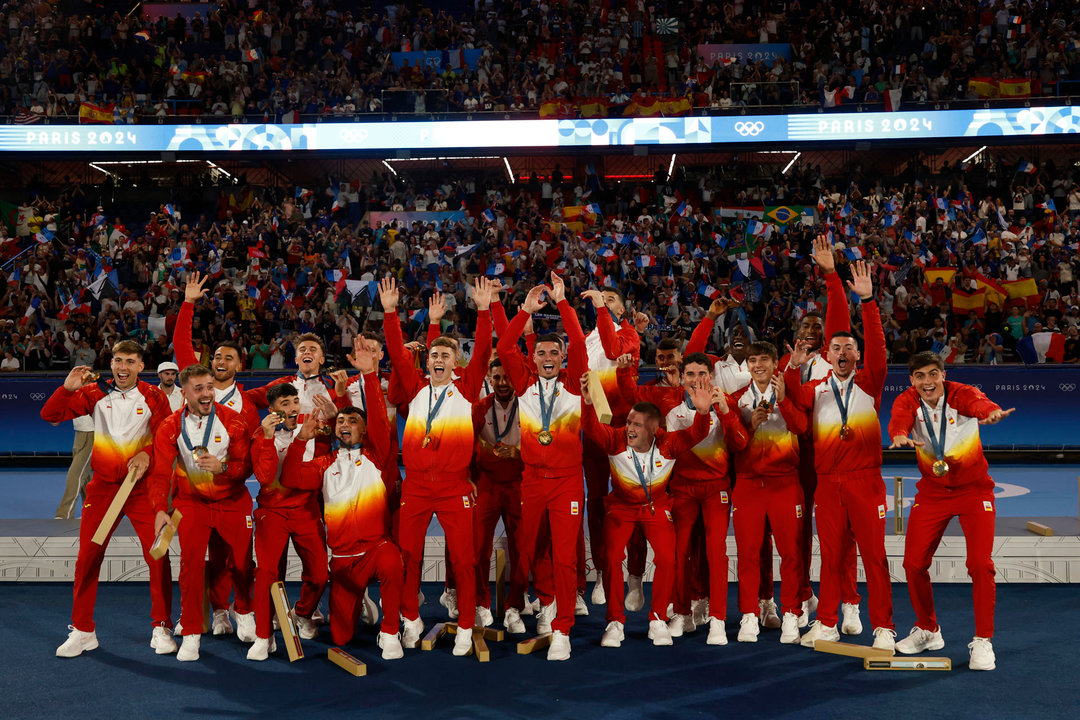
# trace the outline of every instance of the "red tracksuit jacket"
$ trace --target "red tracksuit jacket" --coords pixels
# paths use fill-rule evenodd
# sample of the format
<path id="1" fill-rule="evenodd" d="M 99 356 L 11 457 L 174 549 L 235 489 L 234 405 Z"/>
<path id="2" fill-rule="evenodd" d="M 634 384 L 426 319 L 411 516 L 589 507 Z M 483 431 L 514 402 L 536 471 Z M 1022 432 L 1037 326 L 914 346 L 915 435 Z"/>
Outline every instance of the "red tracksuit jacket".
<path id="1" fill-rule="evenodd" d="M 519 402 L 516 396 L 506 409 L 498 404 L 493 393 L 475 403 L 473 410 L 473 423 L 476 439 L 473 463 L 474 472 L 481 474 L 493 481 L 503 483 L 520 481 L 524 467 L 520 455 L 521 434 L 517 409 Z M 517 457 L 503 458 L 495 455 L 496 438 L 495 427 L 496 421 L 500 432 L 505 431 L 500 443 L 520 449 Z"/>
<path id="2" fill-rule="evenodd" d="M 894 402 L 888 429 L 889 438 L 913 432 L 913 437 L 925 444 L 916 449 L 917 461 L 921 476 L 918 486 L 919 491 L 976 490 L 993 490 L 994 482 L 990 477 L 980 438 L 979 420 L 984 419 L 1001 408 L 976 387 L 955 382 L 945 381 L 945 394 L 935 407 L 927 407 L 931 422 L 930 429 L 926 424 L 917 390 L 912 387 L 900 394 Z M 945 457 L 949 470 L 943 477 L 936 477 L 931 470 L 936 459 L 929 432 L 939 437 L 942 410 L 946 418 Z"/>
<path id="3" fill-rule="evenodd" d="M 612 423 L 616 428 L 625 424 L 626 416 L 632 405 L 618 392 L 617 369 L 617 358 L 628 353 L 633 355 L 636 367 L 640 358 L 640 338 L 635 329 L 628 321 L 624 320 L 616 327 L 612 312 L 605 307 L 597 309 L 597 327 L 585 337 L 585 346 L 588 362 L 588 369 L 597 372 L 602 386 L 607 395 L 613 418 Z"/>
<path id="4" fill-rule="evenodd" d="M 736 476 L 741 477 L 769 478 L 774 477 L 790 478 L 798 476 L 800 451 L 798 436 L 806 432 L 809 426 L 808 416 L 787 396 L 778 405 L 775 401 L 775 392 L 768 388 L 764 394 L 755 395 L 756 385 L 752 384 L 736 393 L 733 399 L 737 406 L 739 416 L 749 437 L 746 447 L 735 453 Z M 767 418 L 755 431 L 751 433 L 751 417 L 756 405 L 762 398 L 771 403 L 772 409 Z"/>

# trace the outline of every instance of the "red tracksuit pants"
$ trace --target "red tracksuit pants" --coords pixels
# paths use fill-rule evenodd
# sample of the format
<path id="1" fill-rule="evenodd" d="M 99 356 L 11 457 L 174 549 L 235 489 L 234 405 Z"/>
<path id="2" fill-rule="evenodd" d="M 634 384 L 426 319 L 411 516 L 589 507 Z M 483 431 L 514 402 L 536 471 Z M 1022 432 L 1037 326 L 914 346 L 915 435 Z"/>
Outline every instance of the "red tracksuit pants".
<path id="1" fill-rule="evenodd" d="M 492 604 L 489 578 L 495 531 L 499 520 L 503 520 L 507 541 L 507 555 L 511 577 L 519 562 L 515 535 L 521 519 L 521 478 L 495 480 L 482 473 L 477 476 L 476 510 L 474 518 L 475 544 L 477 551 L 477 606 L 490 608 Z M 518 594 L 524 594 L 524 588 L 517 588 Z M 511 591 L 516 590 L 511 582 Z"/>
<path id="2" fill-rule="evenodd" d="M 550 599 L 544 599 L 542 591 L 545 586 L 554 586 L 557 615 L 552 624 L 552 629 L 568 634 L 574 624 L 578 584 L 578 545 L 581 533 L 581 515 L 584 504 L 582 481 L 579 473 L 562 477 L 540 477 L 526 465 L 521 488 L 521 516 L 517 540 L 519 566 L 515 570 L 508 606 L 519 609 L 523 608 L 523 593 L 530 571 L 534 575 L 538 594 L 545 605 L 550 603 Z M 538 556 L 544 549 L 542 528 L 546 525 L 549 529 L 551 556 L 551 584 L 546 581 L 543 561 Z"/>
<path id="3" fill-rule="evenodd" d="M 813 596 L 810 577 L 814 530 L 813 513 L 817 479 L 812 453 L 805 453 L 800 456 L 799 480 L 803 493 L 803 506 L 806 513 L 800 537 L 801 568 L 799 599 L 803 602 Z M 844 573 L 842 577 L 841 597 L 843 602 L 858 605 L 861 599 L 857 587 L 857 557 L 854 536 L 849 533 L 844 542 Z M 768 522 L 766 522 L 760 561 L 761 569 L 761 585 L 758 598 L 765 599 L 772 599 L 774 595 L 774 586 L 772 540 L 772 533 Z"/>
<path id="4" fill-rule="evenodd" d="M 606 452 L 586 438 L 583 441 L 583 460 L 587 497 L 587 519 L 591 554 L 594 570 L 603 571 L 605 564 L 604 530 L 605 500 L 610 488 L 610 466 Z M 647 554 L 646 541 L 642 532 L 639 530 L 634 533 L 627 548 L 627 574 L 640 577 L 644 574 Z M 579 579 L 579 588 L 584 588 L 583 575 Z"/>
<path id="5" fill-rule="evenodd" d="M 246 494 L 240 498 L 220 503 L 209 503 L 183 498 L 175 500 L 174 507 L 181 511 L 183 518 L 178 530 L 181 552 L 181 566 L 179 580 L 181 592 L 181 623 L 184 635 L 201 634 L 203 626 L 203 592 L 205 581 L 206 556 L 211 532 L 216 531 L 228 547 L 228 564 L 236 592 L 234 604 L 237 613 L 244 614 L 249 613 L 252 581 L 252 499 Z"/>
<path id="6" fill-rule="evenodd" d="M 405 570 L 401 604 L 401 611 L 406 619 L 415 619 L 418 615 L 417 596 L 419 592 L 427 530 L 433 516 L 437 516 L 444 533 L 447 550 L 454 575 L 461 578 L 474 578 L 476 571 L 476 555 L 474 547 L 474 502 L 470 495 L 437 498 L 421 496 L 411 491 L 407 478 L 403 489 L 398 515 L 400 550 Z M 472 629 L 475 620 L 476 582 L 465 582 L 458 588 L 459 628 L 465 630 Z"/>
<path id="7" fill-rule="evenodd" d="M 381 632 L 395 634 L 399 633 L 402 595 L 405 578 L 405 571 L 400 550 L 387 539 L 361 556 L 333 557 L 330 561 L 330 588 L 329 597 L 331 633 L 334 644 L 345 645 L 352 639 L 367 585 L 374 579 L 378 580 L 382 611 Z M 416 593 L 412 594 L 414 606 L 416 602 Z"/>
<path id="8" fill-rule="evenodd" d="M 727 616 L 728 575 L 727 536 L 731 505 L 728 490 L 720 490 L 717 483 L 704 482 L 693 484 L 682 484 L 671 491 L 673 502 L 672 511 L 676 534 L 675 561 L 674 613 L 685 615 L 690 614 L 696 574 L 694 544 L 694 527 L 700 516 L 704 524 L 705 549 L 708 566 L 709 615 L 723 621 Z"/>
<path id="9" fill-rule="evenodd" d="M 885 489 L 879 468 L 849 472 L 842 475 L 818 476 L 816 513 L 821 557 L 821 577 L 817 617 L 825 626 L 836 626 L 845 577 L 849 570 L 845 545 L 848 534 L 853 534 L 866 576 L 869 599 L 869 613 L 872 626 L 893 629 L 891 580 L 885 550 Z"/>
<path id="10" fill-rule="evenodd" d="M 675 575 L 676 532 L 672 519 L 672 505 L 670 497 L 654 500 L 654 513 L 647 505 L 632 505 L 620 501 L 609 494 L 605 509 L 604 530 L 604 546 L 608 554 L 604 577 L 607 600 L 606 621 L 625 623 L 624 600 L 624 586 L 622 571 L 627 545 L 636 531 L 640 530 L 653 549 L 655 570 L 653 579 L 649 620 L 668 620 L 667 608 L 670 603 Z"/>
<path id="11" fill-rule="evenodd" d="M 101 567 L 109 541 L 116 529 L 115 524 L 102 545 L 91 542 L 120 485 L 103 482 L 96 473 L 86 485 L 73 587 L 72 627 L 88 633 L 95 630 L 94 611 Z M 172 628 L 172 574 L 168 553 L 160 561 L 150 557 L 149 550 L 155 541 L 154 520 L 146 482 L 142 481 L 134 487 L 119 517 L 128 516 L 140 541 L 148 568 L 151 599 L 151 616 L 154 627 L 163 624 L 167 627 Z"/>
<path id="12" fill-rule="evenodd" d="M 738 551 L 738 600 L 740 613 L 757 613 L 762 571 L 761 557 L 763 536 L 770 541 L 767 528 L 771 528 L 781 559 L 781 612 L 791 612 L 797 616 L 801 614 L 802 564 L 801 540 L 803 524 L 807 521 L 801 486 L 795 474 L 788 477 L 762 477 L 740 476 L 733 492 L 733 504 L 732 519 Z"/>
<path id="13" fill-rule="evenodd" d="M 938 630 L 931 584 L 928 570 L 947 525 L 953 517 L 958 517 L 966 540 L 968 573 L 972 581 L 976 636 L 992 639 L 994 631 L 994 611 L 996 598 L 995 567 L 991 557 L 995 532 L 995 510 L 993 489 L 985 489 L 951 494 L 918 492 L 915 497 L 907 527 L 904 564 L 911 601 L 916 614 L 916 626 L 929 631 Z"/>
<path id="14" fill-rule="evenodd" d="M 285 577 L 280 572 L 280 560 L 284 557 L 290 537 L 302 564 L 304 580 L 296 606 L 296 614 L 309 619 L 317 607 L 328 580 L 325 528 L 317 506 L 310 507 L 278 508 L 259 508 L 254 511 L 254 542 L 256 561 L 252 607 L 256 616 L 256 631 L 259 638 L 267 639 L 271 636 L 273 613 L 270 592 L 271 585 Z"/>

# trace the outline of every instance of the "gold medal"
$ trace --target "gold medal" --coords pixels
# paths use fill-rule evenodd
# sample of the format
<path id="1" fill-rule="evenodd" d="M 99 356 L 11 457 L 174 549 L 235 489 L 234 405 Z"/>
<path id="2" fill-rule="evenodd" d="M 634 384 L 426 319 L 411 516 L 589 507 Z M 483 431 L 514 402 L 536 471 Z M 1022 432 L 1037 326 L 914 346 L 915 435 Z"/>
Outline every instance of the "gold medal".
<path id="1" fill-rule="evenodd" d="M 323 369 L 323 374 L 330 376 L 339 371 L 340 368 L 333 366 Z"/>
<path id="2" fill-rule="evenodd" d="M 431 441 L 431 440 L 430 436 L 426 435 L 425 435 L 422 441 L 421 445 L 422 449 L 428 447 Z"/>
<path id="3" fill-rule="evenodd" d="M 192 453 L 193 459 L 197 460 L 204 455 L 209 454 L 209 449 L 204 446 L 198 446 L 192 449 Z"/>
<path id="4" fill-rule="evenodd" d="M 546 446 L 550 445 L 553 441 L 553 437 L 551 433 L 546 430 L 541 430 L 537 436 L 537 440 L 541 445 Z"/>
<path id="5" fill-rule="evenodd" d="M 89 383 L 96 382 L 100 377 L 100 372 L 96 371 L 90 371 L 84 375 L 84 382 Z"/>
<path id="6" fill-rule="evenodd" d="M 949 471 L 949 466 L 947 462 L 943 460 L 938 460 L 933 463 L 932 469 L 933 473 L 936 477 L 944 477 Z"/>
<path id="7" fill-rule="evenodd" d="M 331 433 L 331 428 L 327 425 L 319 425 L 316 429 L 316 433 L 323 436 L 330 435 Z"/>
<path id="8" fill-rule="evenodd" d="M 853 433 L 850 427 L 845 423 L 841 428 L 839 435 L 840 439 L 847 440 L 851 438 Z"/>
<path id="9" fill-rule="evenodd" d="M 655 515 L 655 508 L 653 502 L 649 502 L 649 509 L 651 514 Z"/>

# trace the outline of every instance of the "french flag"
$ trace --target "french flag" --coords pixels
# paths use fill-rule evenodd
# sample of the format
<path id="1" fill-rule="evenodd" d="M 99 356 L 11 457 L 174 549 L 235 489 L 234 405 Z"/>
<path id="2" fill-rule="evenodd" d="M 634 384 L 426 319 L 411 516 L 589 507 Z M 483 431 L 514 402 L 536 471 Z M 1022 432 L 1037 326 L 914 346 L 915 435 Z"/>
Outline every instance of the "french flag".
<path id="1" fill-rule="evenodd" d="M 151 36 L 149 32 L 145 30 L 141 30 L 143 31 L 136 32 L 133 37 L 137 40 L 144 42 L 149 42 Z"/>
<path id="2" fill-rule="evenodd" d="M 1016 350 L 1025 364 L 1039 364 L 1047 362 L 1062 362 L 1064 355 L 1064 335 L 1059 332 L 1042 331 L 1037 333 L 1033 333 L 1023 338 L 1017 343 Z"/>
<path id="3" fill-rule="evenodd" d="M 605 260 L 609 261 L 615 259 L 616 255 L 612 249 L 608 248 L 605 248 L 599 252 L 598 255 Z"/>
<path id="4" fill-rule="evenodd" d="M 497 262 L 495 263 L 491 263 L 487 269 L 486 275 L 493 276 L 502 276 L 505 272 L 505 265 L 501 262 Z"/>
<path id="5" fill-rule="evenodd" d="M 1033 174 L 1037 171 L 1037 167 L 1033 163 L 1026 161 L 1021 161 L 1018 165 L 1017 172 L 1027 174 Z"/>
<path id="6" fill-rule="evenodd" d="M 766 225 L 753 218 L 751 218 L 747 224 L 746 231 L 753 236 L 760 236 L 766 232 Z"/>
<path id="7" fill-rule="evenodd" d="M 409 321 L 419 323 L 417 324 L 422 324 L 426 321 L 428 312 L 426 308 L 421 308 L 411 311 L 409 314 Z"/>
<path id="8" fill-rule="evenodd" d="M 692 213 L 692 209 L 685 200 L 676 208 L 676 213 L 681 217 L 689 217 Z"/>
<path id="9" fill-rule="evenodd" d="M 600 207 L 597 203 L 591 203 L 585 206 L 585 212 L 592 215 L 597 216 L 603 215 L 602 214 Z"/>
<path id="10" fill-rule="evenodd" d="M 248 285 L 248 295 L 257 302 L 261 301 L 261 292 L 257 285 Z"/>
<path id="11" fill-rule="evenodd" d="M 38 244 L 48 244 L 53 240 L 55 236 L 52 232 L 47 229 L 43 228 L 41 231 L 35 234 L 35 239 Z"/>
<path id="12" fill-rule="evenodd" d="M 252 48 L 245 51 L 243 55 L 245 60 L 249 62 L 257 62 L 260 58 L 260 54 L 257 48 Z"/>
<path id="13" fill-rule="evenodd" d="M 644 255 L 636 258 L 635 264 L 639 268 L 656 267 L 656 258 L 650 255 Z"/>
<path id="14" fill-rule="evenodd" d="M 180 268 L 186 263 L 188 256 L 188 250 L 186 246 L 176 246 L 171 252 L 169 256 L 170 264 L 175 268 Z"/>
<path id="15" fill-rule="evenodd" d="M 700 283 L 697 290 L 698 295 L 704 296 L 710 300 L 715 300 L 721 296 L 721 291 L 711 285 Z"/>
<path id="16" fill-rule="evenodd" d="M 266 255 L 264 251 L 263 251 L 257 247 L 249 247 L 247 253 L 248 251 L 248 257 L 251 258 L 266 259 Z"/>
<path id="17" fill-rule="evenodd" d="M 854 248 L 847 248 L 843 251 L 845 255 L 850 261 L 854 261 L 863 258 L 863 253 L 861 248 L 856 247 Z"/>
<path id="18" fill-rule="evenodd" d="M 494 223 L 496 218 L 492 208 L 488 208 L 483 211 L 482 215 L 485 220 L 489 223 Z"/>
<path id="19" fill-rule="evenodd" d="M 178 215 L 175 209 L 171 203 L 167 203 L 161 207 L 164 213 L 171 217 L 177 217 Z"/>

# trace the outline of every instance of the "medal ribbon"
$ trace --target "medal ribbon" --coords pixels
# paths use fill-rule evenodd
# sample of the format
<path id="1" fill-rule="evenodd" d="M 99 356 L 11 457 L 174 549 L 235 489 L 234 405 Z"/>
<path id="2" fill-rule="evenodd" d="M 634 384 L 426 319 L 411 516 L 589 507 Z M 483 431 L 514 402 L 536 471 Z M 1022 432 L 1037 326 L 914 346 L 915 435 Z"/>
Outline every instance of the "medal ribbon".
<path id="1" fill-rule="evenodd" d="M 228 394 L 221 398 L 218 402 L 226 406 L 228 403 L 236 393 L 238 388 L 234 382 L 232 389 Z"/>
<path id="2" fill-rule="evenodd" d="M 847 426 L 848 422 L 848 411 L 850 398 L 854 385 L 854 380 L 852 377 L 847 388 L 845 397 L 841 400 L 841 394 L 840 389 L 836 382 L 834 377 L 830 377 L 830 385 L 837 403 L 841 417 L 842 426 Z"/>
<path id="3" fill-rule="evenodd" d="M 753 396 L 753 408 L 756 409 L 761 403 L 765 399 L 764 395 L 757 390 L 756 384 L 752 382 L 750 386 Z M 772 400 L 770 401 L 771 405 L 775 406 L 775 388 L 772 391 Z M 846 417 L 846 408 L 844 414 Z"/>
<path id="4" fill-rule="evenodd" d="M 497 401 L 493 401 L 492 406 L 492 419 L 494 430 L 494 434 L 496 443 L 501 442 L 502 438 L 506 436 L 512 424 L 511 420 L 517 412 L 518 400 L 516 395 L 507 415 L 507 422 L 505 427 L 501 431 L 499 428 L 497 413 Z"/>
<path id="5" fill-rule="evenodd" d="M 628 448 L 641 485 L 646 496 L 646 500 L 650 505 L 652 504 L 650 487 L 653 471 L 653 466 L 656 448 L 656 444 L 654 439 L 649 455 L 647 466 L 649 470 L 648 480 L 642 468 L 637 461 L 637 453 L 632 449 Z"/>
<path id="6" fill-rule="evenodd" d="M 947 423 L 946 410 L 945 403 L 946 399 L 944 395 L 942 398 L 941 417 L 939 434 L 935 433 L 933 428 L 929 408 L 920 398 L 920 403 L 927 433 L 936 457 L 940 461 L 945 461 L 945 443 Z"/>
<path id="7" fill-rule="evenodd" d="M 553 379 L 553 382 L 550 402 L 546 405 L 545 400 L 544 390 L 541 379 L 538 379 L 539 398 L 541 415 L 542 431 L 547 432 L 549 430 L 557 392 L 558 383 L 557 379 Z"/>
<path id="8" fill-rule="evenodd" d="M 434 387 L 429 385 L 429 394 L 428 411 L 426 423 L 425 435 L 430 435 L 433 421 L 437 415 L 453 383 L 446 386 L 433 406 L 432 405 L 435 393 Z"/>
<path id="9" fill-rule="evenodd" d="M 214 405 L 207 419 L 207 423 L 202 442 L 200 447 L 208 447 L 209 442 L 212 434 L 214 420 L 216 415 L 216 405 Z M 181 434 L 186 446 L 189 451 L 194 451 L 195 447 L 192 443 L 188 434 L 186 423 L 186 419 L 189 413 L 189 409 L 185 407 L 181 422 Z"/>

